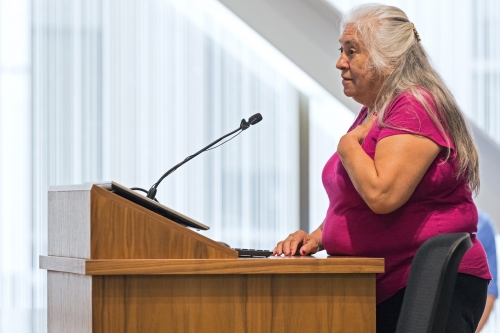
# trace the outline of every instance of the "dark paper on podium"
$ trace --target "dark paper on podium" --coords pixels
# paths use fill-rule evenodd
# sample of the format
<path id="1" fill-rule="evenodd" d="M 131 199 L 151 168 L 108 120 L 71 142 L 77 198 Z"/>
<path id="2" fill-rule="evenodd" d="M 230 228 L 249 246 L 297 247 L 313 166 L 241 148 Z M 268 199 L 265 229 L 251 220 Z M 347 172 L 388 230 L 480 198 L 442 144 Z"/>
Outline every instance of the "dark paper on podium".
<path id="1" fill-rule="evenodd" d="M 210 227 L 188 217 L 172 209 L 146 197 L 130 189 L 115 182 L 107 182 L 95 184 L 104 188 L 145 208 L 169 219 L 179 224 L 199 230 L 208 230 Z"/>

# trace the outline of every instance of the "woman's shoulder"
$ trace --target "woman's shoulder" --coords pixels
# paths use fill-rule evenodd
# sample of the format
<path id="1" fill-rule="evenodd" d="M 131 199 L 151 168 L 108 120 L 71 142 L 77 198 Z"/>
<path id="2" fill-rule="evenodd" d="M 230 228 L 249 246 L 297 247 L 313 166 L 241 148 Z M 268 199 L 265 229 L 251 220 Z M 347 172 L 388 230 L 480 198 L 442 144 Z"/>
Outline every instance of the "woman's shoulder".
<path id="1" fill-rule="evenodd" d="M 419 86 L 416 86 L 411 89 L 406 90 L 399 93 L 393 100 L 389 105 L 387 109 L 387 113 L 389 114 L 401 109 L 406 110 L 410 109 L 418 113 L 427 113 L 425 109 L 426 105 L 431 112 L 437 113 L 437 109 L 434 97 L 432 95 L 428 90 Z"/>
<path id="2" fill-rule="evenodd" d="M 446 147 L 450 144 L 452 149 L 454 148 L 449 138 L 445 137 L 445 131 L 437 109 L 435 101 L 429 91 L 421 87 L 416 87 L 399 93 L 390 104 L 384 113 L 383 118 L 383 123 L 388 127 L 384 130 L 387 131 L 386 135 L 391 134 L 401 134 L 405 132 L 429 137 L 440 145 Z"/>
<path id="3" fill-rule="evenodd" d="M 404 91 L 398 94 L 389 105 L 383 114 L 383 121 L 388 123 L 389 127 L 392 122 L 399 122 L 403 121 L 409 125 L 414 122 L 421 124 L 422 122 L 431 117 L 430 112 L 437 116 L 436 110 L 434 106 L 434 102 L 429 93 L 425 89 L 420 88 Z"/>

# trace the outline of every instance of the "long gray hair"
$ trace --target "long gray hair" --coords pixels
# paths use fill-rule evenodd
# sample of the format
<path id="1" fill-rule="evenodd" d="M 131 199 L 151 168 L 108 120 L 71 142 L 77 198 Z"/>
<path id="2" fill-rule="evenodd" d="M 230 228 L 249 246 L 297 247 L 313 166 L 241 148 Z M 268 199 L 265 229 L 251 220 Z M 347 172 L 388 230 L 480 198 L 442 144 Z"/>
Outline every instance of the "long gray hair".
<path id="1" fill-rule="evenodd" d="M 464 178 L 468 180 L 471 190 L 477 194 L 480 184 L 478 158 L 477 150 L 464 116 L 453 96 L 432 66 L 424 49 L 419 41 L 419 37 L 414 26 L 403 11 L 396 7 L 374 4 L 369 4 L 356 7 L 341 21 L 341 32 L 348 23 L 355 27 L 358 39 L 364 46 L 369 54 L 367 64 L 368 69 L 381 75 L 386 79 L 376 99 L 374 108 L 378 113 L 379 123 L 383 126 L 388 126 L 384 122 L 384 115 L 387 108 L 396 97 L 403 92 L 410 91 L 423 106 L 446 140 L 448 145 L 448 153 L 446 159 L 450 158 L 451 153 L 449 135 L 455 146 L 457 162 L 457 179 Z M 435 101 L 436 115 L 428 101 Z"/>

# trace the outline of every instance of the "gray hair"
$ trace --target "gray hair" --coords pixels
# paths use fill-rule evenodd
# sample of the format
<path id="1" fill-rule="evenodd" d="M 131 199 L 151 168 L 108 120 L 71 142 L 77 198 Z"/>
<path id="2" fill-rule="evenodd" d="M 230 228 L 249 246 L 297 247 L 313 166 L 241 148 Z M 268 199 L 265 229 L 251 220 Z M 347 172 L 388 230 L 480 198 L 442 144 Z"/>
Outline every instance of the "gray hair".
<path id="1" fill-rule="evenodd" d="M 477 150 L 464 116 L 452 94 L 448 89 L 439 75 L 432 66 L 426 53 L 420 42 L 414 26 L 403 11 L 396 7 L 374 4 L 369 4 L 356 7 L 341 22 L 341 32 L 348 23 L 355 27 L 357 37 L 368 51 L 368 58 L 367 63 L 368 69 L 381 75 L 386 79 L 377 97 L 374 108 L 378 113 L 379 123 L 383 126 L 388 126 L 384 121 L 384 115 L 387 108 L 396 97 L 403 92 L 411 92 L 422 105 L 447 141 L 448 151 L 446 159 L 450 158 L 451 153 L 449 135 L 455 146 L 457 162 L 457 179 L 464 178 L 468 180 L 471 190 L 477 194 L 480 186 L 478 156 Z M 432 111 L 433 107 L 427 101 L 434 101 L 437 114 Z"/>

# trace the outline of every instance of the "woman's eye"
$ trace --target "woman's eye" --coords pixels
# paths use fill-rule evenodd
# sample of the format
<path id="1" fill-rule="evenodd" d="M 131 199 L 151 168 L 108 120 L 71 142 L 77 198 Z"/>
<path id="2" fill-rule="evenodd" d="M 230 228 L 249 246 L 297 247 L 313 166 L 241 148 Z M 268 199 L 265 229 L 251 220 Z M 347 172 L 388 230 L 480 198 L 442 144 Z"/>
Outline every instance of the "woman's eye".
<path id="1" fill-rule="evenodd" d="M 348 51 L 349 55 L 351 55 L 355 54 L 355 51 L 354 50 L 350 50 Z"/>
<path id="2" fill-rule="evenodd" d="M 339 50 L 341 54 L 343 51 L 343 47 L 340 47 Z"/>

